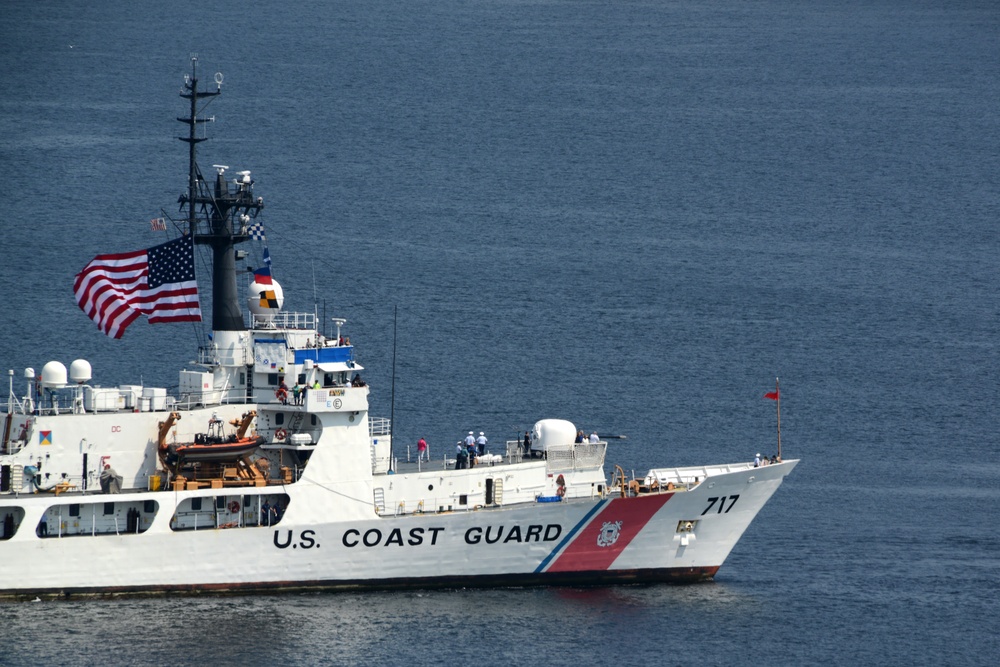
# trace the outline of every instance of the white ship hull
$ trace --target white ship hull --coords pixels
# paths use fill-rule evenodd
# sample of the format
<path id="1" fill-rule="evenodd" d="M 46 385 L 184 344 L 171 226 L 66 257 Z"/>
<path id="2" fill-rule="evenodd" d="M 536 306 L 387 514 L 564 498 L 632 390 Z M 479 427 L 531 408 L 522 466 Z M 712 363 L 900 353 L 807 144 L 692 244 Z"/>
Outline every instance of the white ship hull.
<path id="1" fill-rule="evenodd" d="M 753 518 L 797 461 L 710 475 L 690 490 L 598 499 L 583 499 L 510 507 L 382 517 L 373 512 L 368 520 L 330 521 L 327 515 L 337 512 L 327 489 L 288 486 L 289 508 L 277 526 L 214 528 L 178 532 L 171 530 L 169 500 L 189 493 L 130 493 L 128 500 L 156 499 L 161 508 L 151 526 L 140 534 L 78 535 L 41 539 L 26 531 L 2 544 L 5 565 L 0 580 L 0 596 L 26 598 L 37 596 L 96 596 L 174 592 L 226 592 L 318 589 L 333 590 L 354 589 L 672 581 L 687 582 L 712 578 Z M 21 504 L 31 513 L 52 505 L 53 498 L 23 498 Z M 689 469 L 687 474 L 703 474 L 705 469 Z M 212 490 L 198 492 L 211 497 Z"/>

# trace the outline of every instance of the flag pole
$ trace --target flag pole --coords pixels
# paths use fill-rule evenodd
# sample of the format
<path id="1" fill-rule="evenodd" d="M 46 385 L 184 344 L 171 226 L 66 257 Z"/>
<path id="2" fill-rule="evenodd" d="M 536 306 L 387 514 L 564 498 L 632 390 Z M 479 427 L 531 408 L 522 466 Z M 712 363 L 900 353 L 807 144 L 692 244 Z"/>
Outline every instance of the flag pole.
<path id="1" fill-rule="evenodd" d="M 777 403 L 777 450 L 778 448 L 777 457 L 779 462 L 782 461 L 781 447 L 780 412 L 780 399 L 781 399 L 779 383 L 779 380 L 776 376 L 776 388 L 775 392 L 777 395 L 776 405 Z"/>

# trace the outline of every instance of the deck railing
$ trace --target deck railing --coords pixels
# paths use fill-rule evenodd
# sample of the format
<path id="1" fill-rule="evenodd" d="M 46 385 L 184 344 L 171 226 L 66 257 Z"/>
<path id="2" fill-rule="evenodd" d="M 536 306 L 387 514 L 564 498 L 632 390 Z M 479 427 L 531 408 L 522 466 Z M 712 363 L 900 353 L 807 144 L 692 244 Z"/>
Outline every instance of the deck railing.
<path id="1" fill-rule="evenodd" d="M 584 443 L 569 445 L 548 446 L 546 453 L 547 469 L 551 471 L 570 471 L 603 467 L 607 445 L 606 441 L 596 443 Z"/>
<path id="2" fill-rule="evenodd" d="M 284 329 L 315 330 L 317 326 L 317 319 L 314 313 L 280 312 L 276 314 L 264 316 L 248 314 L 248 327 L 252 329 Z"/>
<path id="3" fill-rule="evenodd" d="M 379 417 L 369 417 L 369 430 L 370 436 L 386 436 L 391 435 L 391 421 L 389 418 Z"/>
<path id="4" fill-rule="evenodd" d="M 565 472 L 577 470 L 599 468 L 604 465 L 607 446 L 607 442 L 602 441 L 595 443 L 585 443 L 549 446 L 545 452 L 541 454 L 546 458 L 546 466 L 549 471 L 556 471 Z M 506 441 L 506 457 L 509 462 L 516 462 L 524 459 L 523 443 L 518 440 Z"/>

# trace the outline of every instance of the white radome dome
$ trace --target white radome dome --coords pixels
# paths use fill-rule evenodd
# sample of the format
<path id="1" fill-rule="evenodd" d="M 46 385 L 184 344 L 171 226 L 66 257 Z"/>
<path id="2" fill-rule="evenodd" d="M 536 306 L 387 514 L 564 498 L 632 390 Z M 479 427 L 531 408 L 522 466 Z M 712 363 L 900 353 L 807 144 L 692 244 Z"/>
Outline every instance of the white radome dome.
<path id="1" fill-rule="evenodd" d="M 92 379 L 92 369 L 91 365 L 88 361 L 81 359 L 77 359 L 71 363 L 69 371 L 69 377 L 72 382 L 78 384 L 84 384 L 88 382 Z"/>
<path id="2" fill-rule="evenodd" d="M 41 375 L 42 375 L 41 383 L 44 388 L 51 389 L 55 389 L 64 387 L 68 384 L 67 377 L 67 370 L 65 365 L 58 361 L 50 361 L 43 366 Z"/>
<path id="3" fill-rule="evenodd" d="M 282 309 L 284 300 L 283 295 L 283 289 L 277 281 L 272 279 L 272 284 L 268 285 L 259 283 L 255 280 L 250 284 L 248 292 L 248 306 L 255 319 L 262 321 L 270 321 Z M 267 292 L 273 293 L 273 299 L 267 299 Z"/>

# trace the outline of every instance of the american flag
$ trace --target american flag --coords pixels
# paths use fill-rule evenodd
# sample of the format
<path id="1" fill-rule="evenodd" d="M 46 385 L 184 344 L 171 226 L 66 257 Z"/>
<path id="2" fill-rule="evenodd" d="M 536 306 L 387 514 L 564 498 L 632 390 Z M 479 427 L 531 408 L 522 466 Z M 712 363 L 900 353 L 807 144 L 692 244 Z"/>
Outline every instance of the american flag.
<path id="1" fill-rule="evenodd" d="M 141 314 L 147 315 L 150 323 L 190 321 L 201 321 L 201 315 L 194 266 L 193 238 L 188 235 L 148 249 L 132 252 L 97 256 L 75 277 L 74 290 L 77 303 L 105 334 L 120 338 L 128 326 Z"/>
<path id="2" fill-rule="evenodd" d="M 150 220 L 151 231 L 166 231 L 167 229 L 166 222 L 164 218 L 155 218 Z"/>

